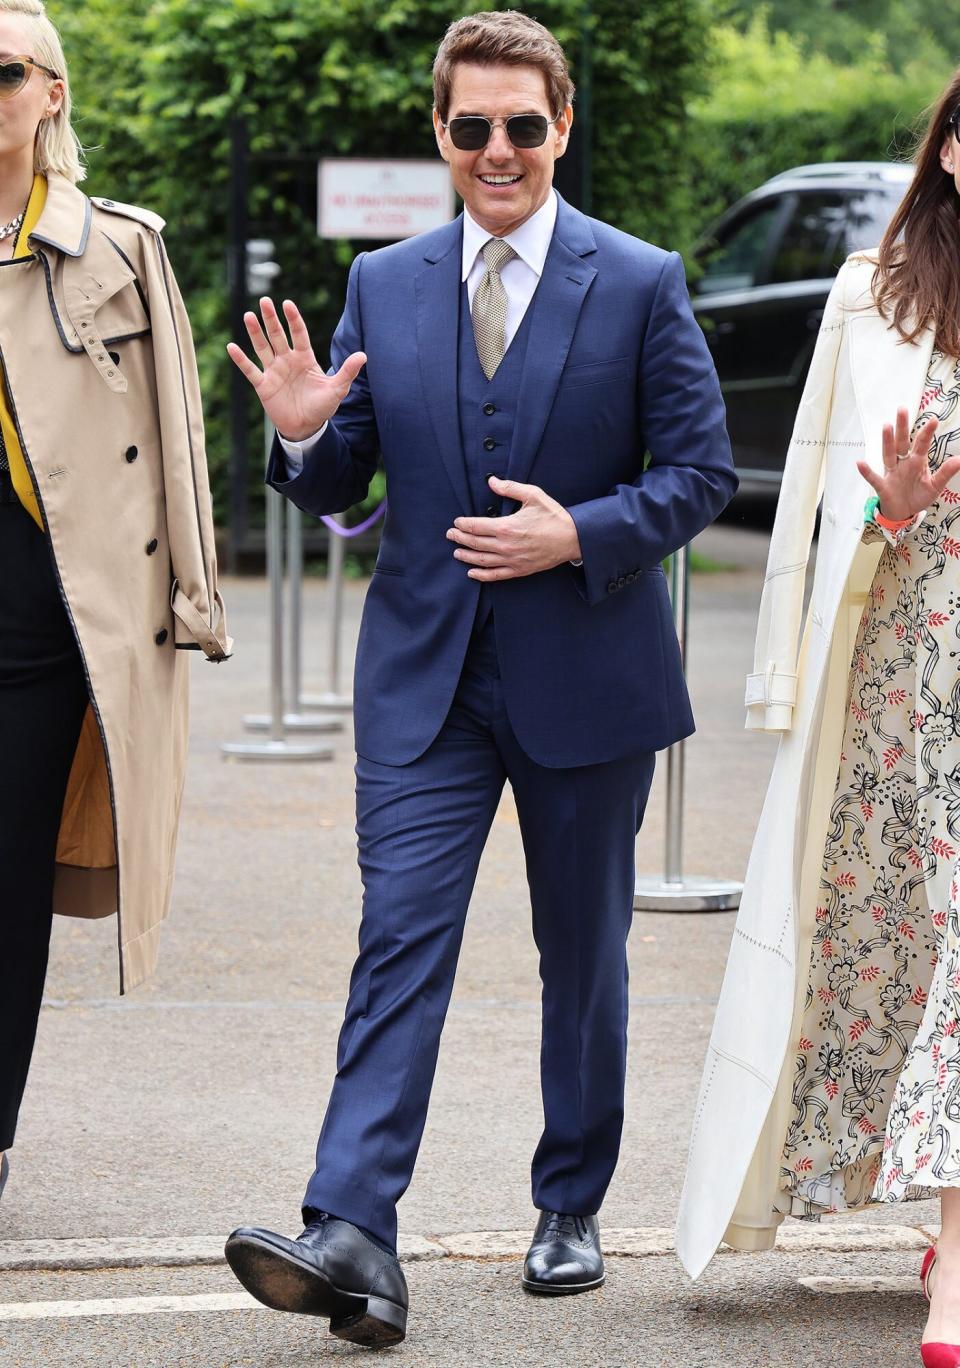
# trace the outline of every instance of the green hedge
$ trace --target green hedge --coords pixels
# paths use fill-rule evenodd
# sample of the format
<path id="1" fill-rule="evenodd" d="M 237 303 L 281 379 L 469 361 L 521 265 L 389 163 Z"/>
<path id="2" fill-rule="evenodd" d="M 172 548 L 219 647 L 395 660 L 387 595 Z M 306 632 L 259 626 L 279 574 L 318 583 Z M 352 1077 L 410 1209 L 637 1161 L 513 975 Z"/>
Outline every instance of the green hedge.
<path id="1" fill-rule="evenodd" d="M 689 167 L 694 211 L 677 245 L 687 248 L 703 226 L 736 199 L 775 174 L 794 166 L 815 162 L 861 160 L 908 160 L 925 109 L 935 100 L 951 75 L 949 63 L 913 62 L 899 72 L 892 71 L 881 36 L 867 44 L 857 66 L 838 65 L 821 54 L 807 52 L 801 41 L 783 32 L 770 36 L 763 12 L 743 31 L 723 27 L 714 32 L 711 94 L 691 103 Z"/>
<path id="2" fill-rule="evenodd" d="M 477 0 L 163 0 L 50 1 L 67 43 L 84 141 L 100 145 L 90 156 L 89 190 L 147 204 L 168 218 L 167 242 L 194 321 L 208 426 L 208 442 L 216 505 L 224 509 L 229 441 L 225 254 L 228 202 L 228 128 L 231 115 L 244 115 L 252 134 L 251 236 L 271 237 L 284 270 L 279 289 L 300 302 L 322 358 L 341 308 L 352 243 L 323 243 L 316 237 L 313 159 L 321 155 L 436 156 L 430 120 L 432 57 L 447 24 L 461 14 L 492 7 Z M 705 29 L 704 0 L 648 0 L 637 8 L 617 0 L 544 0 L 521 7 L 548 25 L 569 51 L 576 81 L 585 27 L 594 33 L 594 212 L 634 232 L 667 242 L 688 211 L 689 191 L 682 178 L 663 175 L 664 162 L 679 162 L 685 142 L 685 104 L 698 75 Z M 271 162 L 270 157 L 308 153 L 309 164 Z M 251 432 L 259 421 L 250 402 Z"/>

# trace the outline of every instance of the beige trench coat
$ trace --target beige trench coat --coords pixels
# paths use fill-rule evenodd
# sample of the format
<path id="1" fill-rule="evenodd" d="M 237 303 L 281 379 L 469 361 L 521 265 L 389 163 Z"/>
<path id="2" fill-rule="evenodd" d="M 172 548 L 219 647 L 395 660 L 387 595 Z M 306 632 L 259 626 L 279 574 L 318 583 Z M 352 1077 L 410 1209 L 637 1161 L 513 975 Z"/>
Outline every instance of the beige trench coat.
<path id="1" fill-rule="evenodd" d="M 209 660 L 222 660 L 231 652 L 219 593 L 199 391 L 190 326 L 160 238 L 163 221 L 148 211 L 88 198 L 67 180 L 51 174 L 46 206 L 31 240 L 32 261 L 0 270 L 0 352 L 12 413 L 52 547 L 60 587 L 82 653 L 91 699 L 70 779 L 57 852 L 55 911 L 92 918 L 118 913 L 121 993 L 140 983 L 155 967 L 160 926 L 169 910 L 187 739 L 187 649 L 201 649 Z"/>
<path id="2" fill-rule="evenodd" d="M 782 733 L 782 737 L 752 850 L 696 1111 L 677 1231 L 677 1249 L 690 1276 L 699 1276 L 722 1241 L 745 1251 L 772 1247 L 779 1222 L 779 1169 L 790 1115 L 792 1082 L 815 922 L 816 896 L 843 735 L 848 677 L 856 633 L 883 543 L 862 541 L 865 498 L 872 492 L 857 470 L 858 457 L 881 469 L 881 431 L 902 405 L 916 418 L 933 347 L 932 330 L 908 345 L 880 317 L 871 299 L 873 264 L 855 255 L 841 269 L 826 308 L 787 458 L 761 603 L 754 668 L 747 682 L 748 728 Z M 801 635 L 804 589 L 817 507 L 822 495 L 823 508 L 813 589 Z"/>

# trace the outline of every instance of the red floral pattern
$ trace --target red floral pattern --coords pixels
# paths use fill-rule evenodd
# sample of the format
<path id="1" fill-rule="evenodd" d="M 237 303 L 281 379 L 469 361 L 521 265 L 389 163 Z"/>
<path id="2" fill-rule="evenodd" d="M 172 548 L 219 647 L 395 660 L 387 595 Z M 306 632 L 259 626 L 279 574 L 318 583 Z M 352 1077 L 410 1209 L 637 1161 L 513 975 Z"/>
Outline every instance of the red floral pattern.
<path id="1" fill-rule="evenodd" d="M 798 1217 L 927 1195 L 939 1187 L 960 1185 L 960 979 L 960 648 L 960 481 L 954 481 L 924 519 L 899 545 L 884 548 L 864 610 L 851 665 L 847 721 L 824 855 L 806 998 L 795 1064 L 792 1115 L 784 1147 L 781 1184 L 789 1211 Z M 930 461 L 935 465 L 960 449 L 960 365 L 934 352 L 918 423 L 935 414 L 941 421 Z"/>

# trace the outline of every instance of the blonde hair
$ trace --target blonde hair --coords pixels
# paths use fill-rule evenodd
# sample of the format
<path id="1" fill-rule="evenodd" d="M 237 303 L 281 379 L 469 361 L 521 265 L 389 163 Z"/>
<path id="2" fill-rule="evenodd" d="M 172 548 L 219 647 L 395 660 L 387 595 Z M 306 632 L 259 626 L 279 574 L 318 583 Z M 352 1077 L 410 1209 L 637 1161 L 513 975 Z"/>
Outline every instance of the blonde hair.
<path id="1" fill-rule="evenodd" d="M 60 110 L 54 115 L 42 121 L 38 129 L 35 147 L 35 170 L 44 173 L 57 173 L 75 184 L 83 180 L 87 174 L 82 158 L 82 147 L 71 122 L 71 95 L 64 50 L 57 30 L 47 15 L 43 0 L 0 0 L 0 12 L 23 16 L 28 21 L 31 33 L 30 52 L 26 54 L 56 72 L 64 85 L 64 98 Z"/>

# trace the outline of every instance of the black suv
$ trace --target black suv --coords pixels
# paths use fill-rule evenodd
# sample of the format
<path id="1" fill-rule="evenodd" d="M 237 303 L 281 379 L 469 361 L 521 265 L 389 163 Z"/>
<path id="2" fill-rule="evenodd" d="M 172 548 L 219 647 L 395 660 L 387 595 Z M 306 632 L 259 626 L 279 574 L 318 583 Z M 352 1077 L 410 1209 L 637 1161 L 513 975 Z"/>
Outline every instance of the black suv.
<path id="1" fill-rule="evenodd" d="M 712 226 L 694 249 L 700 273 L 692 283 L 693 307 L 711 348 L 727 408 L 728 426 L 737 470 L 743 484 L 778 489 L 784 461 L 824 306 L 836 271 L 851 251 L 877 246 L 912 177 L 913 166 L 888 163 L 836 163 L 800 167 L 782 173 L 738 202 Z"/>

